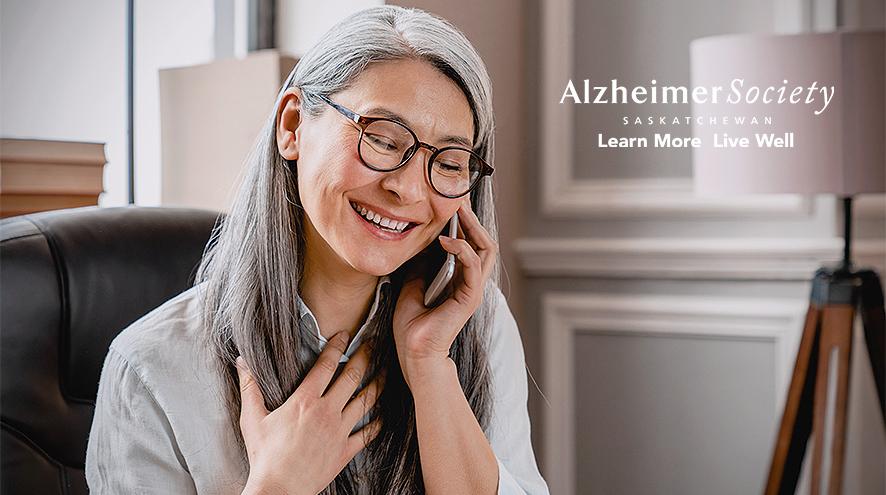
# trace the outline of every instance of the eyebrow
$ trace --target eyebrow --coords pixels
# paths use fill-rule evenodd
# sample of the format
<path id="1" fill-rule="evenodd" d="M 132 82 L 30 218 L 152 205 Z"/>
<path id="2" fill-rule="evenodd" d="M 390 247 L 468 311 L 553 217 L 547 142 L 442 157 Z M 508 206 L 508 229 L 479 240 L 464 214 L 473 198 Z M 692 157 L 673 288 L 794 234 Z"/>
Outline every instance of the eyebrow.
<path id="1" fill-rule="evenodd" d="M 407 119 L 394 112 L 383 107 L 373 107 L 360 114 L 365 116 L 382 117 L 390 119 L 402 124 L 407 127 L 412 128 Z M 469 140 L 461 136 L 451 135 L 447 135 L 440 139 L 439 142 L 443 143 L 460 145 L 471 150 L 473 146 Z"/>

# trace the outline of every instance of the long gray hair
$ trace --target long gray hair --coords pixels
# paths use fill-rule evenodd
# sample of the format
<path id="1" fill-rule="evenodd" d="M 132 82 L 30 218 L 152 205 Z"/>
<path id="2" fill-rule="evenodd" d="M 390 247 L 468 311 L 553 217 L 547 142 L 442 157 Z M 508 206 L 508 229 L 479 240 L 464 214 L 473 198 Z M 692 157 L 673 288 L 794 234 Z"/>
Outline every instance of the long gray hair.
<path id="1" fill-rule="evenodd" d="M 245 165 L 243 180 L 227 217 L 216 225 L 196 276 L 204 299 L 205 334 L 224 384 L 224 395 L 233 430 L 239 440 L 245 468 L 246 457 L 238 424 L 240 401 L 235 359 L 242 354 L 261 390 L 269 411 L 279 407 L 293 393 L 317 357 L 313 352 L 305 354 L 311 336 L 301 328 L 296 297 L 304 266 L 305 243 L 303 210 L 298 192 L 297 163 L 284 160 L 278 151 L 275 137 L 276 109 L 288 87 L 301 88 L 301 111 L 307 115 L 318 116 L 324 107 L 317 95 L 330 96 L 348 87 L 372 63 L 410 58 L 427 61 L 460 86 L 473 110 L 475 151 L 493 164 L 493 113 L 490 81 L 484 63 L 464 35 L 448 22 L 420 10 L 383 5 L 356 13 L 339 22 L 302 58 L 287 79 Z M 391 284 L 384 284 L 376 315 L 367 331 L 373 347 L 369 376 L 387 369 L 386 384 L 371 414 L 382 419 L 382 430 L 363 452 L 365 463 L 360 473 L 352 461 L 322 493 L 355 493 L 358 478 L 377 494 L 424 493 L 418 450 L 413 399 L 399 367 L 392 330 L 394 308 L 404 280 L 412 276 L 432 277 L 444 253 L 434 242 L 426 250 L 391 273 Z M 491 386 L 487 355 L 495 289 L 499 282 L 499 260 L 485 289 L 483 303 L 462 329 L 449 352 L 457 367 L 460 384 L 480 425 L 487 430 L 491 412 Z M 486 176 L 471 194 L 471 205 L 484 226 L 497 241 L 492 181 Z"/>

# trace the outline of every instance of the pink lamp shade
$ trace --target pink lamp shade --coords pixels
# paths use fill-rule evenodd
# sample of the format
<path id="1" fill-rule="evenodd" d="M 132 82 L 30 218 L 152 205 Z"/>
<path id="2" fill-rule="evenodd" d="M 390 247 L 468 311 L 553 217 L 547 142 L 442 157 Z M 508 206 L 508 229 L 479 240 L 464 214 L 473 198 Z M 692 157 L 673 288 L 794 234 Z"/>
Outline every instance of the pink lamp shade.
<path id="1" fill-rule="evenodd" d="M 884 31 L 838 32 L 791 35 L 727 35 L 694 40 L 690 46 L 692 88 L 722 86 L 719 101 L 692 99 L 693 134 L 702 144 L 693 150 L 694 185 L 699 194 L 736 193 L 829 193 L 845 196 L 886 191 L 886 80 L 884 76 Z M 741 138 L 747 138 L 748 147 L 741 147 Z"/>

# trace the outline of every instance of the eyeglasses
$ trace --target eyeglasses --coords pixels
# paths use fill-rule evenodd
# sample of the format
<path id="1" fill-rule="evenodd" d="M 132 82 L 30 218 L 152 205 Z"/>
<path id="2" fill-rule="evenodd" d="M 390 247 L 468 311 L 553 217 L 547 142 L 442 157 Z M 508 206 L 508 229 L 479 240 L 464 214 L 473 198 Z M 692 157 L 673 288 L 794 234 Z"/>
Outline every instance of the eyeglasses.
<path id="1" fill-rule="evenodd" d="M 482 177 L 491 175 L 494 169 L 477 154 L 466 148 L 451 146 L 440 148 L 421 142 L 410 128 L 397 121 L 388 118 L 363 116 L 336 103 L 321 94 L 317 96 L 351 121 L 359 128 L 358 153 L 363 164 L 372 170 L 390 172 L 398 169 L 406 164 L 421 147 L 432 151 L 427 163 L 427 177 L 430 184 L 436 192 L 447 198 L 458 198 L 470 192 L 480 181 Z"/>

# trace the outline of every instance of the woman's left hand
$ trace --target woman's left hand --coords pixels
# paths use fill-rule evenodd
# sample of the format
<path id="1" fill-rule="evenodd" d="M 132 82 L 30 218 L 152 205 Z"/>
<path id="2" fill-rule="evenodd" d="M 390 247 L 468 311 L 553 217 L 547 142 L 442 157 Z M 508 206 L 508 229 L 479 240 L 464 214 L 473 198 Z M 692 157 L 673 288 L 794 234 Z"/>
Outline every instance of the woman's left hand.
<path id="1" fill-rule="evenodd" d="M 401 368 L 407 383 L 412 388 L 411 378 L 448 364 L 449 350 L 459 332 L 482 303 L 486 283 L 490 276 L 498 254 L 498 245 L 481 223 L 471 208 L 469 195 L 465 197 L 458 211 L 460 228 L 456 239 L 442 236 L 438 239 L 444 250 L 457 256 L 456 271 L 451 282 L 453 289 L 451 295 L 439 305 L 430 309 L 424 306 L 425 281 L 420 277 L 406 281 L 401 290 L 393 318 L 393 331 Z"/>

